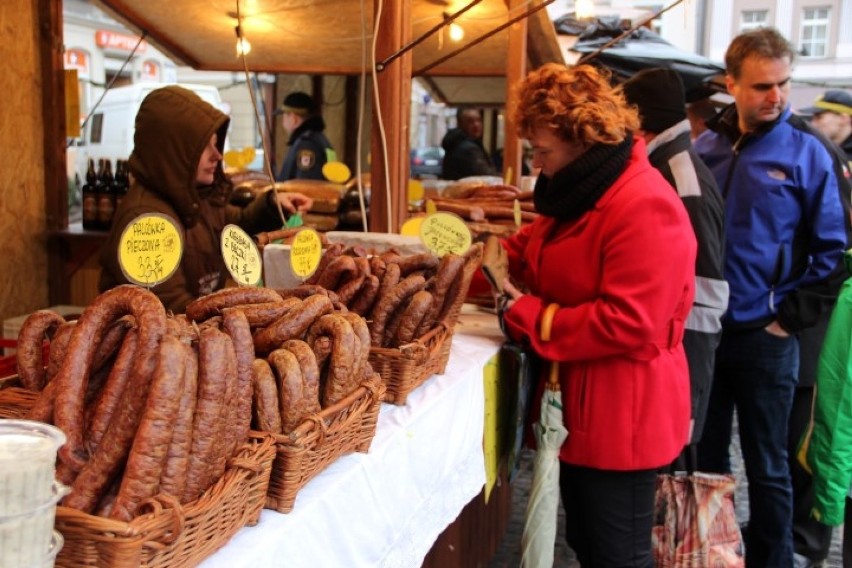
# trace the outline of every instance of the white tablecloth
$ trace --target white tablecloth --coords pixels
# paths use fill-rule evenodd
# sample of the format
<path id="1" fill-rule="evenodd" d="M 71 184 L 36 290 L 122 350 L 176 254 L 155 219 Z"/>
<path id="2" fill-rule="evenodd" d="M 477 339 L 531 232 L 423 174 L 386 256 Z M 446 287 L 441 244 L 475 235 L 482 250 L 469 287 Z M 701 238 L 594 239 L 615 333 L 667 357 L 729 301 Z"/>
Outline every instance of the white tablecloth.
<path id="1" fill-rule="evenodd" d="M 257 526 L 244 528 L 224 547 L 200 565 L 205 568 L 260 568 L 282 566 L 297 568 L 418 567 L 441 532 L 456 518 L 463 507 L 482 490 L 485 480 L 483 441 L 484 406 L 483 365 L 499 349 L 499 339 L 455 334 L 446 373 L 434 376 L 409 395 L 405 406 L 382 405 L 375 436 L 368 454 L 351 454 L 336 461 L 299 491 L 292 513 L 285 514 L 264 510 Z"/>

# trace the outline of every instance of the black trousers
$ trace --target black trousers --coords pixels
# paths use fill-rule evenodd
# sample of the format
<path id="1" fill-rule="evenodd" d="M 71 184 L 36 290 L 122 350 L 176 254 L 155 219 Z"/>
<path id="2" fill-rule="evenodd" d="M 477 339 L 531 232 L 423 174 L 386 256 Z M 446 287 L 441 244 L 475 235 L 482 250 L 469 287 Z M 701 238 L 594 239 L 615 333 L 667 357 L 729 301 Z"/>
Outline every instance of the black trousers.
<path id="1" fill-rule="evenodd" d="M 621 471 L 611 471 L 572 466 L 562 462 L 560 472 L 560 484 L 562 501 L 566 512 L 566 539 L 584 568 L 651 568 L 653 564 L 651 537 L 654 519 L 654 500 L 657 470 Z"/>
<path id="2" fill-rule="evenodd" d="M 796 459 L 796 449 L 809 424 L 814 386 L 799 386 L 795 390 L 792 408 L 788 423 L 788 454 L 793 492 L 793 551 L 813 561 L 825 560 L 828 556 L 832 537 L 832 528 L 817 521 L 810 516 L 813 500 L 812 478 Z"/>

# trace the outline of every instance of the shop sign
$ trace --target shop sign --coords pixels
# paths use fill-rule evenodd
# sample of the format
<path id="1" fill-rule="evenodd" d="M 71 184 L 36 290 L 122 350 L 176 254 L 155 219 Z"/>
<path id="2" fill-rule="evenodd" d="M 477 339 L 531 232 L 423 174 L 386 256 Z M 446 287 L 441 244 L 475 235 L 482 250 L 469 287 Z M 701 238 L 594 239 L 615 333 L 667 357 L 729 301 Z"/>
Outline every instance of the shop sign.
<path id="1" fill-rule="evenodd" d="M 64 69 L 69 70 L 76 70 L 79 76 L 89 76 L 89 54 L 80 49 L 67 49 L 64 54 Z"/>
<path id="2" fill-rule="evenodd" d="M 106 50 L 110 49 L 131 52 L 139 41 L 139 36 L 124 34 L 107 30 L 97 30 L 95 34 L 96 45 L 101 48 Z M 147 48 L 147 42 L 142 40 L 136 53 L 144 52 Z"/>

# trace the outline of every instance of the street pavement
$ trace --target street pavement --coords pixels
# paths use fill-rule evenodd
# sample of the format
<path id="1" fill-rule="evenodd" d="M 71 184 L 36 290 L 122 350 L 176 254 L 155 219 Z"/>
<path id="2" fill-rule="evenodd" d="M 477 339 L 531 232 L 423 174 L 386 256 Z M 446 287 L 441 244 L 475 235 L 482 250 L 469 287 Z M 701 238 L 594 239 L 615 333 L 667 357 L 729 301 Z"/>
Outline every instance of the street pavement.
<path id="1" fill-rule="evenodd" d="M 513 490 L 511 516 L 506 533 L 497 552 L 486 568 L 516 568 L 520 567 L 521 551 L 521 538 L 523 530 L 524 516 L 532 479 L 532 462 L 533 452 L 529 450 L 523 451 L 519 473 L 513 482 Z M 742 525 L 748 521 L 748 507 L 747 484 L 745 480 L 744 466 L 739 448 L 739 440 L 736 436 L 732 444 L 732 462 L 737 483 L 735 495 L 735 507 L 738 522 Z M 555 548 L 554 568 L 580 568 L 579 563 L 564 538 L 564 511 L 559 506 L 557 536 Z M 824 564 L 824 568 L 842 568 L 841 551 L 842 526 L 835 530 L 829 557 Z"/>

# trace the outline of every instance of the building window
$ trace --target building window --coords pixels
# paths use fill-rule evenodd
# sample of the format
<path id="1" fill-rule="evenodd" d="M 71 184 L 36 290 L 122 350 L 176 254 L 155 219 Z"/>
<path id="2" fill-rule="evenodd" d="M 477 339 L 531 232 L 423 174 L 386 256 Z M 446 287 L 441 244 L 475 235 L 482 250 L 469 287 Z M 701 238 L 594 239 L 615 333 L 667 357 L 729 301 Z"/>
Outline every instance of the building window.
<path id="1" fill-rule="evenodd" d="M 801 53 L 803 57 L 811 57 L 816 58 L 828 56 L 829 24 L 829 13 L 830 11 L 828 7 L 812 7 L 810 8 L 804 8 L 802 13 L 801 34 Z"/>
<path id="2" fill-rule="evenodd" d="M 768 10 L 747 10 L 741 12 L 740 32 L 743 32 L 761 27 L 768 26 Z"/>

